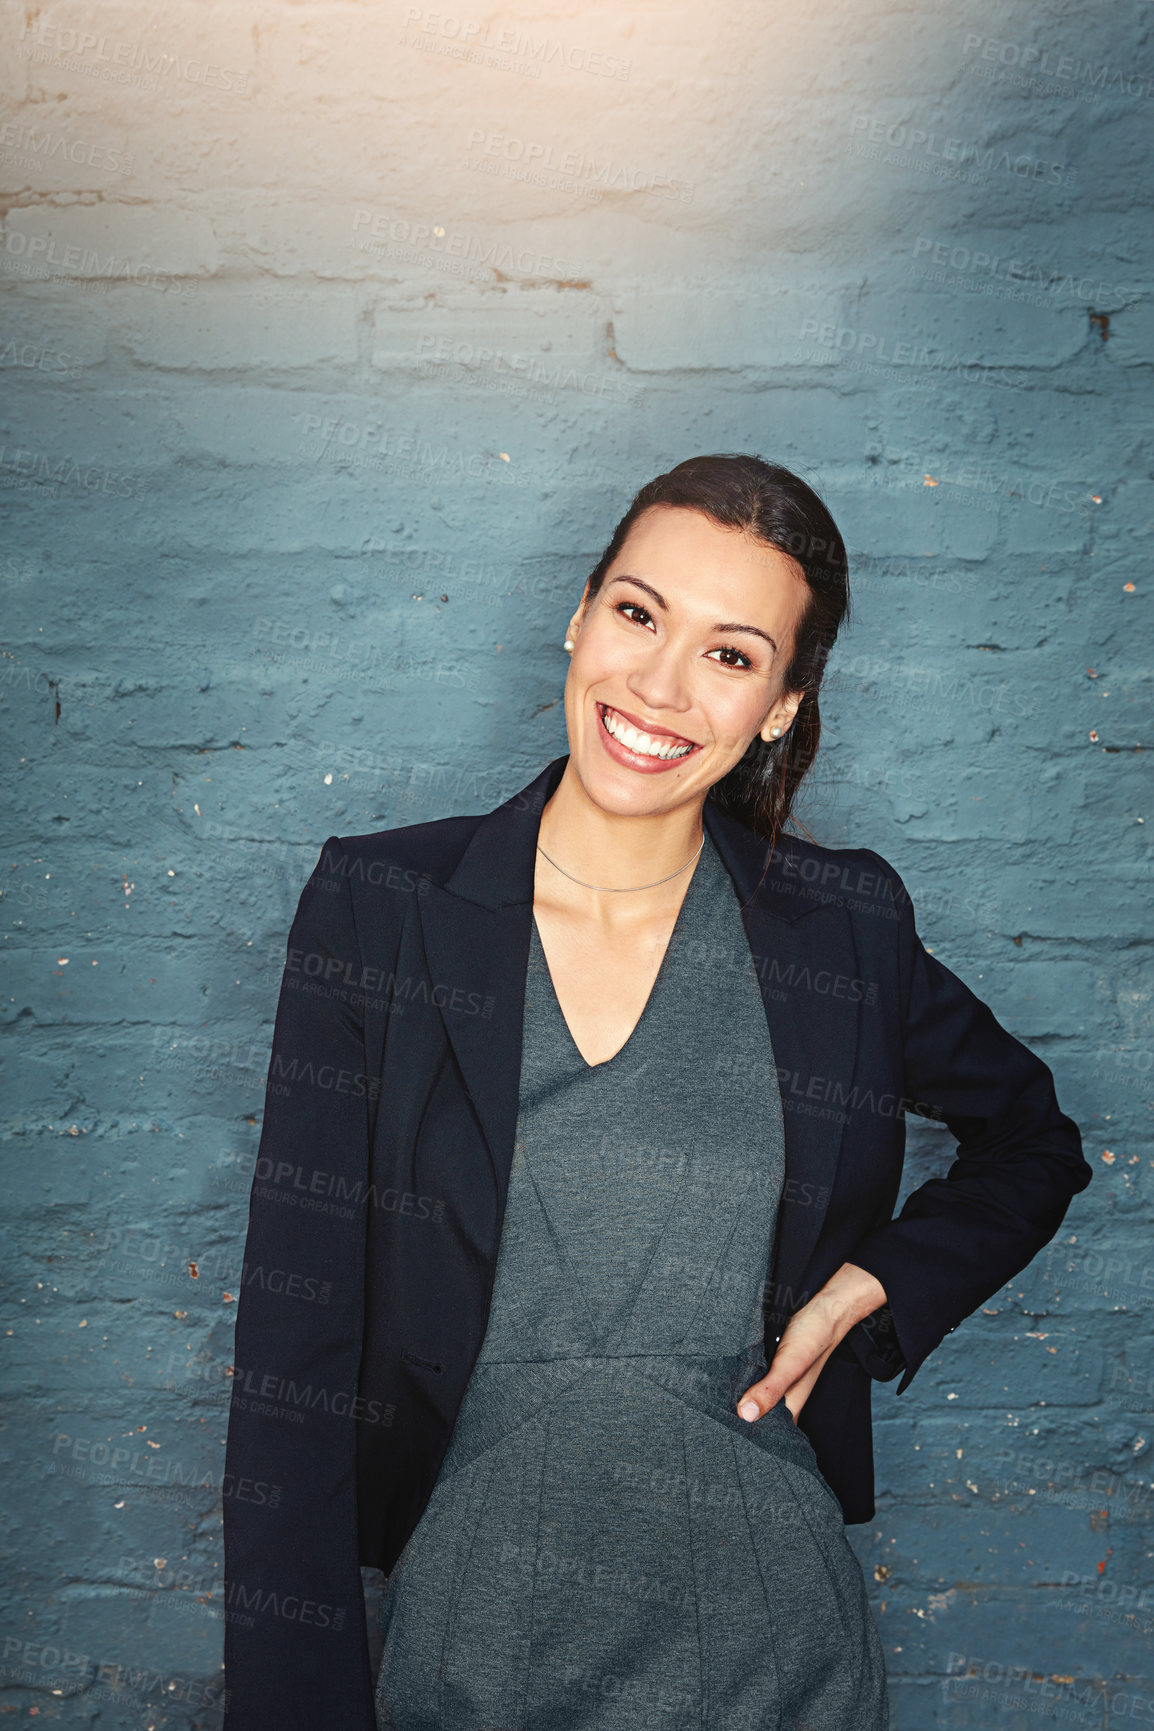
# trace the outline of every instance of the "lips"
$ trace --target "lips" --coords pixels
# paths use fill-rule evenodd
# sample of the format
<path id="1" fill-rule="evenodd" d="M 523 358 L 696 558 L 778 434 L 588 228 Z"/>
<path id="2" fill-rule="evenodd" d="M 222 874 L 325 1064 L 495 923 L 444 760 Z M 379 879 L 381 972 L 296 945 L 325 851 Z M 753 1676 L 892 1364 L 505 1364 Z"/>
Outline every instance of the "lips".
<path id="1" fill-rule="evenodd" d="M 603 703 L 596 703 L 599 723 L 598 733 L 604 747 L 615 760 L 635 769 L 650 773 L 659 772 L 675 767 L 702 749 L 698 743 L 669 730 L 643 726 L 639 719 Z"/>
<path id="2" fill-rule="evenodd" d="M 633 715 L 627 710 L 618 710 L 618 706 L 606 702 L 599 706 L 603 721 L 606 715 L 614 715 L 641 734 L 647 734 L 658 741 L 668 741 L 679 746 L 693 746 L 697 743 L 696 739 L 687 739 L 684 734 L 676 734 L 671 727 L 656 727 L 650 722 L 646 722 L 638 715 Z"/>

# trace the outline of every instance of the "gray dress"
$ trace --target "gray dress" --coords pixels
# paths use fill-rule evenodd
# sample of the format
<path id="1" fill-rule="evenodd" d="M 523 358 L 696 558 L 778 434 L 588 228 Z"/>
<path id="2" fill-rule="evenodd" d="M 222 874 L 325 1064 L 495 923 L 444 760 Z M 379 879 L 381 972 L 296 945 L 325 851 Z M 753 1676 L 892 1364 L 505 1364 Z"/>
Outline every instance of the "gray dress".
<path id="1" fill-rule="evenodd" d="M 888 1728 L 884 1658 L 858 1561 L 846 1540 L 841 1509 L 783 1401 L 753 1425 L 736 1415 L 736 1398 L 765 1371 L 762 1304 L 784 1172 L 782 1110 L 766 1017 L 733 885 L 707 837 L 649 1001 L 626 1045 L 609 1061 L 589 1067 L 568 1033 L 534 924 L 528 970 L 518 1125 L 488 1327 L 431 1497 L 386 1586 L 376 1718 L 385 1731 L 877 1731 Z"/>

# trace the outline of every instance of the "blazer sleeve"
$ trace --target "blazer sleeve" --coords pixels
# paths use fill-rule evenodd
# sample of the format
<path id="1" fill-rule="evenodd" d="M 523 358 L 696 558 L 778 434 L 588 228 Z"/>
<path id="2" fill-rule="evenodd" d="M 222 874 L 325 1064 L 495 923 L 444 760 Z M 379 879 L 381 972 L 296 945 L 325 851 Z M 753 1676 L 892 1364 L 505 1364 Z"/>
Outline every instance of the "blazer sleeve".
<path id="1" fill-rule="evenodd" d="M 1076 1123 L 1059 1109 L 1050 1068 L 999 1023 L 990 1009 L 954 973 L 928 952 L 918 935 L 910 897 L 894 868 L 870 850 L 862 850 L 889 880 L 899 916 L 899 966 L 904 1095 L 912 1110 L 944 1122 L 957 1142 L 953 1164 L 909 1195 L 897 1217 L 862 1238 L 849 1259 L 875 1275 L 885 1288 L 888 1303 L 850 1331 L 847 1342 L 871 1375 L 883 1381 L 902 1373 L 897 1392 L 902 1394 L 927 1356 L 956 1325 L 1019 1273 L 1056 1234 L 1072 1198 L 1092 1180 Z"/>
<path id="2" fill-rule="evenodd" d="M 347 987 L 362 971 L 345 849 L 331 836 L 301 896 L 290 936 L 278 1005 L 239 1299 L 224 1487 L 226 1731 L 374 1731 L 372 1692 L 356 1531 L 355 1458 L 363 1292 L 364 1199 L 369 1163 L 369 1109 L 375 1086 L 367 1075 L 360 995 Z"/>

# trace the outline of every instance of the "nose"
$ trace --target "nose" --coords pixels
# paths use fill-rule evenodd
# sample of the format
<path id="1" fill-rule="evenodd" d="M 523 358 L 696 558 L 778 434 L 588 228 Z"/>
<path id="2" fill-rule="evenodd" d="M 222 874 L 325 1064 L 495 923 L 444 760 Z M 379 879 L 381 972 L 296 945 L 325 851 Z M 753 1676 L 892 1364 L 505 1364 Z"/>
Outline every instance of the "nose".
<path id="1" fill-rule="evenodd" d="M 682 658 L 673 644 L 667 642 L 654 644 L 632 670 L 626 682 L 631 693 L 655 718 L 662 711 L 682 712 L 690 707 L 689 686 Z"/>

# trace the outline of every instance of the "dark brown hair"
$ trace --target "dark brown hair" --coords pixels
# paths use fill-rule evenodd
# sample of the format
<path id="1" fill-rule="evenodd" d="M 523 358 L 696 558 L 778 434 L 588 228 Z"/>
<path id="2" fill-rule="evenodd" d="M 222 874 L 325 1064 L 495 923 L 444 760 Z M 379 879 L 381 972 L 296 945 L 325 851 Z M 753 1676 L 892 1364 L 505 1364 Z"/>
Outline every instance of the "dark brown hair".
<path id="1" fill-rule="evenodd" d="M 808 594 L 783 689 L 805 693 L 791 724 L 779 739 L 766 742 L 756 735 L 740 762 L 709 791 L 719 807 L 773 843 L 788 821 L 796 792 L 817 755 L 821 730 L 819 692 L 825 666 L 840 627 L 849 614 L 848 561 L 843 539 L 824 503 L 806 483 L 786 469 L 747 454 L 713 454 L 690 458 L 644 485 L 634 497 L 588 581 L 588 598 L 596 595 L 636 520 L 652 506 L 679 506 L 697 510 L 724 527 L 742 530 L 764 544 L 791 556 L 806 581 Z"/>

